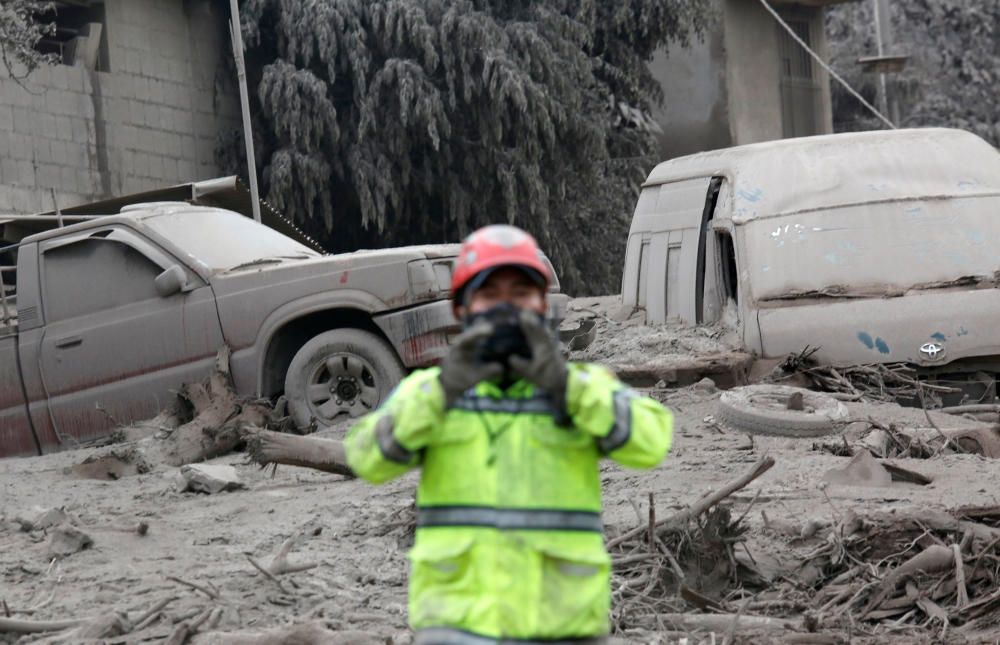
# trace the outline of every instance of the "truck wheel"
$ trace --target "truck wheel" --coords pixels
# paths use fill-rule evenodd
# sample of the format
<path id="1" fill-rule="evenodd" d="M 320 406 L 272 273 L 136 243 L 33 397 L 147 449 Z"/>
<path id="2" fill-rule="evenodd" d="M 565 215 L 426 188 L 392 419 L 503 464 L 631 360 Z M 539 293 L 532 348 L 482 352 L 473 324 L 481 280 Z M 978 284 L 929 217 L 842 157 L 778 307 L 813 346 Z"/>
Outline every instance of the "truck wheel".
<path id="1" fill-rule="evenodd" d="M 848 410 L 844 404 L 828 395 L 796 387 L 760 384 L 734 388 L 723 393 L 718 403 L 717 414 L 718 419 L 736 430 L 747 433 L 791 437 L 814 437 L 833 433 L 848 421 Z M 788 403 L 797 399 L 797 405 Z"/>
<path id="2" fill-rule="evenodd" d="M 343 414 L 353 417 L 358 417 L 372 411 L 385 399 L 404 375 L 404 369 L 396 354 L 386 342 L 372 333 L 357 329 L 335 329 L 318 335 L 306 343 L 293 357 L 284 381 L 289 415 L 301 429 L 308 427 L 315 421 L 320 426 L 332 424 L 335 418 Z"/>

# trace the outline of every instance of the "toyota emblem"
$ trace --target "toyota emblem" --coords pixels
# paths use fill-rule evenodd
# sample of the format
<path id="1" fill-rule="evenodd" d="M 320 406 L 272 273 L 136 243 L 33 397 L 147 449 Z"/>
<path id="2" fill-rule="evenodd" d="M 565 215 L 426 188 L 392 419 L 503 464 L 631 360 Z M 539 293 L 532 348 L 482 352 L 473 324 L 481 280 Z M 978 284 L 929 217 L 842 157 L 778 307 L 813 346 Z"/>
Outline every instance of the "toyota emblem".
<path id="1" fill-rule="evenodd" d="M 936 360 L 943 357 L 945 350 L 944 346 L 941 344 L 933 342 L 923 344 L 920 348 L 920 353 L 930 360 Z"/>

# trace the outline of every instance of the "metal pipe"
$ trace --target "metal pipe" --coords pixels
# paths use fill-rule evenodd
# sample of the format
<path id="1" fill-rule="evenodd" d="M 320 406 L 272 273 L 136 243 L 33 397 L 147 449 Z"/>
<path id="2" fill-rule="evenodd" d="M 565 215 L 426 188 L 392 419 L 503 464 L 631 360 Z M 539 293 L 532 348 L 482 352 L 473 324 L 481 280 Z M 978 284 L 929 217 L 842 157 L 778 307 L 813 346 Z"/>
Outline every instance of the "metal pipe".
<path id="1" fill-rule="evenodd" d="M 53 219 L 52 215 L 21 215 L 14 214 L 10 215 L 0 215 L 0 222 L 9 221 L 28 221 L 47 222 L 51 223 Z M 115 215 L 74 215 L 70 214 L 61 216 L 64 221 L 86 221 Z"/>
<path id="2" fill-rule="evenodd" d="M 231 16 L 230 29 L 233 52 L 237 73 L 241 104 L 243 125 L 253 214 L 255 221 L 261 222 L 260 205 L 256 171 L 254 147 L 252 132 L 244 56 L 244 50 L 242 38 L 237 0 L 230 0 Z"/>
<path id="3" fill-rule="evenodd" d="M 64 219 L 57 200 L 54 188 L 50 188 L 53 203 L 58 223 L 59 228 L 64 228 Z"/>
<path id="4" fill-rule="evenodd" d="M 6 326 L 12 318 L 9 311 L 6 288 L 1 281 L 0 284 L 0 303 L 2 303 L 3 322 Z"/>

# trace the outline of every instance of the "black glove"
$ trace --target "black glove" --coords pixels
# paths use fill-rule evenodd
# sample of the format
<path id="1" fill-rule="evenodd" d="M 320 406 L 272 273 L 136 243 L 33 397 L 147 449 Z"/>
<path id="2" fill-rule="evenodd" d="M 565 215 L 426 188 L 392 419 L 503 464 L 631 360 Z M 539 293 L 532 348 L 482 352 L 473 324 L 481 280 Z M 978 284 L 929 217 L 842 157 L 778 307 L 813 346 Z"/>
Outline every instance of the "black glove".
<path id="1" fill-rule="evenodd" d="M 520 324 L 531 350 L 531 359 L 512 355 L 509 360 L 511 371 L 516 375 L 533 383 L 547 392 L 552 398 L 558 414 L 557 422 L 564 426 L 568 420 L 565 403 L 568 377 L 568 369 L 557 340 L 535 313 L 526 310 L 521 313 Z"/>
<path id="2" fill-rule="evenodd" d="M 495 362 L 484 363 L 477 359 L 479 344 L 493 333 L 493 326 L 487 323 L 478 323 L 465 331 L 457 338 L 456 342 L 442 362 L 439 380 L 444 392 L 446 409 L 467 390 L 481 382 L 500 377 L 504 371 L 504 366 Z"/>

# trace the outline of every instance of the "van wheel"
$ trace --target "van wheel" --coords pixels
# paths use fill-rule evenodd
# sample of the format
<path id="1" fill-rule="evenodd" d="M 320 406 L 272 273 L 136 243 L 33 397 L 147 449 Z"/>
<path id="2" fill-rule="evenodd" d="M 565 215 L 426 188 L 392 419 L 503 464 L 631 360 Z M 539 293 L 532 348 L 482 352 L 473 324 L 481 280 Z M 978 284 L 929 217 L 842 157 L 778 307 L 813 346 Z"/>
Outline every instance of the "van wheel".
<path id="1" fill-rule="evenodd" d="M 848 421 L 848 410 L 844 404 L 828 395 L 801 388 L 777 385 L 760 384 L 734 388 L 723 393 L 717 406 L 717 418 L 725 424 L 738 431 L 754 434 L 794 437 L 815 437 L 832 433 L 842 428 Z"/>
<path id="2" fill-rule="evenodd" d="M 299 428 L 306 428 L 314 423 L 321 427 L 331 425 L 337 417 L 344 415 L 352 418 L 364 415 L 378 407 L 404 375 L 404 369 L 393 349 L 383 340 L 370 332 L 357 329 L 336 329 L 319 334 L 304 345 L 292 358 L 285 380 L 285 394 L 287 398 L 288 412 Z"/>

